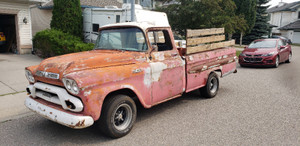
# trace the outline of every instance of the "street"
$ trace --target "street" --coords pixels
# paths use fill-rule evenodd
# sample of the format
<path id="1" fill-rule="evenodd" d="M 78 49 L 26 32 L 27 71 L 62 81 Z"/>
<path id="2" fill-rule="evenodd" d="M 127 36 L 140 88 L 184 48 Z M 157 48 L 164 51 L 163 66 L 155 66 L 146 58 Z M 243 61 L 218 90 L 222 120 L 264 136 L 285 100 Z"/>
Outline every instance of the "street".
<path id="1" fill-rule="evenodd" d="M 220 87 L 217 97 L 210 99 L 205 99 L 196 91 L 187 94 L 181 97 L 156 106 L 149 109 L 138 108 L 137 120 L 132 131 L 127 136 L 117 139 L 113 139 L 105 137 L 97 130 L 95 126 L 80 130 L 75 130 L 55 123 L 35 114 L 31 114 L 10 120 L 4 121 L 0 123 L 0 141 L 1 145 L 300 145 L 300 47 L 293 46 L 293 58 L 291 63 L 281 63 L 278 68 L 242 68 L 237 64 L 238 68 L 238 72 L 220 79 Z"/>

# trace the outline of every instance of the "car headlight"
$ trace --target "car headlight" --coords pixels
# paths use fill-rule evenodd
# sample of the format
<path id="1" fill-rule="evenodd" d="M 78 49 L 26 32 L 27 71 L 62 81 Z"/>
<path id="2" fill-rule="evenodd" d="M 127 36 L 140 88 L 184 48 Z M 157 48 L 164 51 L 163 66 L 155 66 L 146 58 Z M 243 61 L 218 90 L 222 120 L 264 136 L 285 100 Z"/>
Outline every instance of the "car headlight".
<path id="1" fill-rule="evenodd" d="M 35 80 L 31 72 L 32 71 L 26 70 L 25 71 L 25 75 L 28 81 L 32 83 L 36 82 L 35 81 Z"/>
<path id="2" fill-rule="evenodd" d="M 73 94 L 78 94 L 79 93 L 79 89 L 77 84 L 74 80 L 65 78 L 63 78 L 63 83 L 66 89 Z"/>
<path id="3" fill-rule="evenodd" d="M 263 54 L 262 56 L 272 56 L 277 52 L 271 52 L 267 54 Z"/>
<path id="4" fill-rule="evenodd" d="M 245 54 L 241 53 L 240 52 L 240 56 L 247 56 Z"/>

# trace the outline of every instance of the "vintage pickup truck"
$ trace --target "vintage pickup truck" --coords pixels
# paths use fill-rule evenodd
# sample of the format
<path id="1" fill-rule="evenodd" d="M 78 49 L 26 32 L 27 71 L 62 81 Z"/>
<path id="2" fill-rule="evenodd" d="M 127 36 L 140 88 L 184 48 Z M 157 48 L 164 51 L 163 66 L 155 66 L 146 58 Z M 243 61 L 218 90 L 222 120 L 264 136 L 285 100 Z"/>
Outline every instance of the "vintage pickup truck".
<path id="1" fill-rule="evenodd" d="M 224 32 L 224 29 L 197 30 L 188 30 L 187 41 L 188 48 L 177 48 L 174 41 L 172 32 L 169 25 L 159 25 L 143 22 L 129 22 L 104 26 L 99 29 L 99 35 L 94 50 L 90 51 L 70 54 L 49 58 L 42 61 L 39 65 L 26 67 L 25 72 L 27 78 L 30 84 L 27 88 L 28 96 L 25 101 L 25 105 L 33 111 L 51 120 L 69 127 L 77 129 L 88 127 L 95 123 L 103 133 L 111 137 L 116 138 L 121 137 L 129 133 L 135 122 L 137 113 L 136 104 L 141 104 L 144 108 L 148 108 L 171 99 L 182 96 L 182 94 L 198 89 L 201 91 L 201 96 L 211 98 L 217 94 L 219 87 L 218 71 L 222 77 L 236 71 L 236 52 L 234 48 L 226 47 L 221 46 L 225 44 L 230 45 L 230 42 L 219 43 L 220 34 L 211 40 L 218 43 L 203 45 L 197 45 L 197 41 L 203 43 L 211 36 L 201 39 L 195 37 L 196 34 L 206 36 L 210 34 L 205 32 L 215 32 L 219 31 Z"/>

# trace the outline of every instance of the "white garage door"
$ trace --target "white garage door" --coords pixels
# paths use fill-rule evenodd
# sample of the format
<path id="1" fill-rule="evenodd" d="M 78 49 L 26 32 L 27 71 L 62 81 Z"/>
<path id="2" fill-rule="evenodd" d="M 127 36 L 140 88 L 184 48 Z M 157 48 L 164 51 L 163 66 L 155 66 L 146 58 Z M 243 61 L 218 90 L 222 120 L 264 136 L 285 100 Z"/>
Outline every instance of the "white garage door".
<path id="1" fill-rule="evenodd" d="M 300 32 L 294 32 L 292 40 L 292 43 L 295 43 L 300 44 Z"/>

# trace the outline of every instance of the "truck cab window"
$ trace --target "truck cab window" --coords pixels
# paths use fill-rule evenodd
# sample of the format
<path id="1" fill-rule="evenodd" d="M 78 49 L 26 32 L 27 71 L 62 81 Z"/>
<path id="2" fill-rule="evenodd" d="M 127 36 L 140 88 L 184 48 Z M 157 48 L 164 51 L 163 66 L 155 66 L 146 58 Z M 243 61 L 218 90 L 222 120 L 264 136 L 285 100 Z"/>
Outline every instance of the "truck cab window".
<path id="1" fill-rule="evenodd" d="M 173 47 L 172 46 L 171 40 L 167 30 L 152 30 L 154 31 L 149 31 L 148 34 L 148 38 L 151 46 L 155 49 L 157 48 L 157 51 L 163 51 L 172 50 Z"/>
<path id="2" fill-rule="evenodd" d="M 117 28 L 113 29 L 101 30 L 97 39 L 97 41 L 95 45 L 95 49 L 117 50 L 136 51 L 145 51 L 148 49 L 147 46 L 144 36 L 144 34 L 140 29 L 132 27 L 133 28 L 129 27 L 130 28 Z"/>

